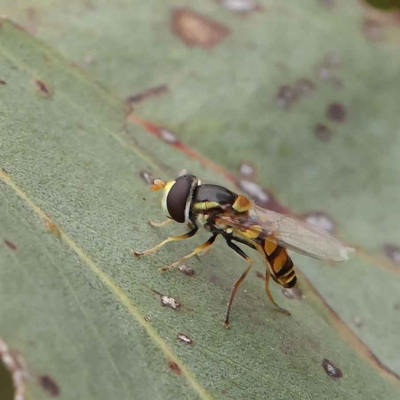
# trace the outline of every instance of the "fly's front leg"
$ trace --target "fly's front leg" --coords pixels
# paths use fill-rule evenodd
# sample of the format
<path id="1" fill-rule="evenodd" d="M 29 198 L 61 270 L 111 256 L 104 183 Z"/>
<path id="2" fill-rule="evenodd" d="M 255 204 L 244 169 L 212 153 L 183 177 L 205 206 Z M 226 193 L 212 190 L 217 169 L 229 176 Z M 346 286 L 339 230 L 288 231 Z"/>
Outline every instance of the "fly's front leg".
<path id="1" fill-rule="evenodd" d="M 173 223 L 173 219 L 168 219 L 162 222 L 157 222 L 150 220 L 148 220 L 148 222 L 151 226 L 156 227 L 162 227 L 167 225 L 171 223 L 172 221 Z"/>
<path id="2" fill-rule="evenodd" d="M 187 239 L 195 235 L 198 230 L 198 226 L 195 226 L 192 230 L 182 235 L 169 237 L 157 245 L 152 248 L 145 251 L 138 251 L 132 250 L 131 254 L 135 257 L 139 257 L 148 255 L 156 251 L 166 244 L 173 241 L 177 241 Z"/>
<path id="3" fill-rule="evenodd" d="M 165 267 L 159 269 L 160 271 L 165 272 L 171 269 L 172 267 L 180 265 L 186 261 L 188 259 L 193 256 L 197 254 L 201 254 L 202 253 L 211 247 L 218 235 L 219 234 L 213 234 L 206 242 L 201 245 L 197 247 L 189 254 L 183 257 L 177 261 Z"/>
<path id="4" fill-rule="evenodd" d="M 233 243 L 228 239 L 226 241 L 229 247 L 235 251 L 238 255 L 245 259 L 248 264 L 249 264 L 247 268 L 240 277 L 234 284 L 232 288 L 227 307 L 225 319 L 223 326 L 228 329 L 229 327 L 229 321 L 230 313 L 234 298 L 238 289 L 240 285 L 246 277 L 252 266 L 254 261 L 243 252 L 237 245 Z"/>

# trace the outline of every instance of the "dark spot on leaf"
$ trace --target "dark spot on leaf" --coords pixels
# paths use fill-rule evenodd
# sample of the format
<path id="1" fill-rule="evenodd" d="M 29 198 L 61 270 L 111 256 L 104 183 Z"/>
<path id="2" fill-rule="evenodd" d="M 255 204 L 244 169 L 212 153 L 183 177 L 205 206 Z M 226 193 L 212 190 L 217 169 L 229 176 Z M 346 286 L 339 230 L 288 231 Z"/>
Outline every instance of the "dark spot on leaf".
<path id="1" fill-rule="evenodd" d="M 328 375 L 333 378 L 341 378 L 343 375 L 342 371 L 333 364 L 328 360 L 327 359 L 323 359 L 322 364 L 321 364 L 327 374 Z"/>
<path id="2" fill-rule="evenodd" d="M 305 297 L 301 289 L 297 287 L 292 287 L 294 288 L 284 288 L 283 287 L 282 292 L 286 298 L 291 299 L 303 300 Z"/>
<path id="3" fill-rule="evenodd" d="M 37 94 L 41 96 L 47 98 L 52 96 L 51 92 L 48 87 L 46 83 L 40 80 L 35 80 L 36 90 Z"/>
<path id="4" fill-rule="evenodd" d="M 363 27 L 362 29 L 365 37 L 369 40 L 375 42 L 382 41 L 383 37 L 383 27 L 381 22 L 371 18 L 365 18 L 363 22 Z"/>
<path id="5" fill-rule="evenodd" d="M 346 119 L 347 113 L 345 108 L 343 104 L 336 102 L 332 102 L 334 103 L 329 104 L 327 110 L 327 117 L 331 120 L 335 122 L 339 122 L 341 123 L 345 121 Z"/>
<path id="6" fill-rule="evenodd" d="M 40 375 L 38 379 L 40 384 L 45 391 L 52 397 L 56 397 L 60 395 L 60 389 L 58 385 L 53 378 L 47 375 Z"/>
<path id="7" fill-rule="evenodd" d="M 181 374 L 181 372 L 180 368 L 177 363 L 173 361 L 169 361 L 168 364 L 169 368 L 175 373 L 179 375 Z"/>
<path id="8" fill-rule="evenodd" d="M 127 97 L 126 101 L 129 102 L 133 103 L 137 103 L 149 98 L 152 97 L 158 96 L 162 94 L 166 93 L 170 90 L 169 89 L 167 85 L 161 85 L 154 87 L 147 90 L 138 94 Z"/>
<path id="9" fill-rule="evenodd" d="M 315 85 L 311 79 L 303 78 L 297 80 L 296 85 L 296 90 L 299 96 L 309 97 L 315 90 Z"/>
<path id="10" fill-rule="evenodd" d="M 181 305 L 177 300 L 170 296 L 165 295 L 161 295 L 161 302 L 162 306 L 170 307 L 176 311 L 178 311 Z"/>
<path id="11" fill-rule="evenodd" d="M 140 170 L 139 175 L 145 183 L 149 184 L 153 184 L 154 180 L 154 179 L 153 175 L 149 172 L 144 170 Z"/>
<path id="12" fill-rule="evenodd" d="M 4 239 L 4 242 L 7 247 L 14 251 L 18 250 L 17 249 L 17 246 L 12 242 L 6 239 Z"/>
<path id="13" fill-rule="evenodd" d="M 229 34 L 229 30 L 221 24 L 204 15 L 198 13 L 188 8 L 180 8 L 172 11 L 171 26 L 172 31 L 188 46 L 196 46 L 210 49 L 214 47 L 218 44 Z"/>
<path id="14" fill-rule="evenodd" d="M 255 271 L 256 276 L 261 279 L 264 280 L 265 280 L 264 276 L 261 272 L 257 271 Z"/>
<path id="15" fill-rule="evenodd" d="M 179 266 L 179 270 L 183 273 L 189 276 L 193 276 L 195 275 L 195 271 L 191 268 L 189 267 L 185 264 Z"/>
<path id="16" fill-rule="evenodd" d="M 392 244 L 386 244 L 384 247 L 384 252 L 385 254 L 390 260 L 398 265 L 400 265 L 400 247 Z"/>
<path id="17" fill-rule="evenodd" d="M 334 7 L 336 3 L 336 0 L 318 0 L 319 4 L 324 7 L 330 9 Z"/>
<path id="18" fill-rule="evenodd" d="M 6 82 L 4 80 L 0 79 L 0 85 L 6 85 Z"/>
<path id="19" fill-rule="evenodd" d="M 317 124 L 315 127 L 315 134 L 318 139 L 324 142 L 328 142 L 330 139 L 332 135 L 332 132 L 330 128 L 323 124 Z"/>
<path id="20" fill-rule="evenodd" d="M 288 109 L 297 101 L 298 97 L 298 93 L 297 93 L 296 89 L 288 85 L 284 85 L 280 86 L 277 92 L 275 97 L 277 102 L 279 106 L 286 110 Z"/>
<path id="21" fill-rule="evenodd" d="M 315 225 L 328 231 L 329 232 L 333 233 L 335 230 L 335 224 L 331 217 L 326 213 L 321 211 L 314 211 L 316 212 L 311 212 L 304 215 L 304 220 L 308 223 L 314 225 Z"/>
<path id="22" fill-rule="evenodd" d="M 256 168 L 252 162 L 244 161 L 246 162 L 242 162 L 240 166 L 240 171 L 241 175 L 248 177 L 254 177 L 254 176 L 256 173 Z"/>
<path id="23" fill-rule="evenodd" d="M 61 237 L 61 232 L 59 227 L 53 222 L 49 220 L 47 220 L 46 223 L 47 231 L 51 234 L 59 238 Z"/>
<path id="24" fill-rule="evenodd" d="M 254 0 L 220 0 L 222 5 L 227 9 L 234 12 L 241 13 L 248 13 L 254 11 L 258 11 L 262 10 L 263 7 L 260 5 Z"/>
<path id="25" fill-rule="evenodd" d="M 179 340 L 183 343 L 190 345 L 192 345 L 194 343 L 192 339 L 187 335 L 183 333 L 178 333 L 177 336 L 178 340 Z"/>

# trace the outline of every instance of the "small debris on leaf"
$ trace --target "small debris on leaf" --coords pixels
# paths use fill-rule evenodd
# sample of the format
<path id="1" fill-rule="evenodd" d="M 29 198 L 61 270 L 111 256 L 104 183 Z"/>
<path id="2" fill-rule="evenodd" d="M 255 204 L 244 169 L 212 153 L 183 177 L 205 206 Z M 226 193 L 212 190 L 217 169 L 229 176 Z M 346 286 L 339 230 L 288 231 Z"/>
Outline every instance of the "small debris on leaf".
<path id="1" fill-rule="evenodd" d="M 185 264 L 181 265 L 180 264 L 179 269 L 180 271 L 189 276 L 191 276 L 195 275 L 195 271 L 190 267 L 189 267 Z"/>
<path id="2" fill-rule="evenodd" d="M 161 295 L 161 302 L 162 306 L 167 306 L 175 310 L 176 312 L 180 307 L 181 305 L 177 300 L 170 296 L 165 295 Z"/>
<path id="3" fill-rule="evenodd" d="M 191 345 L 194 343 L 192 339 L 187 335 L 183 333 L 178 333 L 177 336 L 178 339 L 182 342 L 186 344 Z"/>
<path id="4" fill-rule="evenodd" d="M 0 80 L 0 85 L 6 85 L 6 81 L 5 81 L 1 79 Z"/>
<path id="5" fill-rule="evenodd" d="M 299 96 L 309 97 L 315 90 L 315 85 L 311 79 L 306 78 L 302 78 L 297 80 L 296 85 L 296 90 Z"/>
<path id="6" fill-rule="evenodd" d="M 304 218 L 307 223 L 317 226 L 324 229 L 332 234 L 335 230 L 335 225 L 332 219 L 326 213 L 319 211 L 316 212 L 311 212 L 307 214 L 306 214 Z"/>
<path id="7" fill-rule="evenodd" d="M 328 360 L 327 359 L 323 359 L 322 364 L 321 364 L 327 374 L 328 375 L 333 378 L 337 379 L 342 377 L 343 375 L 342 371 L 333 364 Z"/>
<path id="8" fill-rule="evenodd" d="M 252 199 L 261 203 L 267 203 L 269 199 L 269 195 L 265 192 L 261 186 L 254 182 L 249 180 L 247 180 L 243 179 L 238 181 L 239 186 L 242 191 L 243 191 L 252 198 Z"/>
<path id="9" fill-rule="evenodd" d="M 151 318 L 149 316 L 145 316 L 144 319 L 146 322 L 151 322 Z"/>
<path id="10" fill-rule="evenodd" d="M 60 389 L 58 385 L 54 380 L 53 378 L 47 375 L 42 375 L 38 377 L 38 380 L 43 389 L 52 397 L 56 397 L 60 395 Z"/>
<path id="11" fill-rule="evenodd" d="M 264 275 L 260 272 L 259 271 L 255 271 L 256 276 L 261 279 L 264 280 L 265 280 L 265 279 Z"/>
<path id="12" fill-rule="evenodd" d="M 160 138 L 164 140 L 165 142 L 170 143 L 176 143 L 178 140 L 176 136 L 171 132 L 165 129 L 159 129 Z"/>
<path id="13" fill-rule="evenodd" d="M 248 162 L 242 162 L 240 166 L 240 171 L 241 175 L 248 177 L 253 177 L 256 173 L 256 169 L 252 163 Z"/>
<path id="14" fill-rule="evenodd" d="M 292 287 L 294 288 L 284 288 L 283 287 L 282 292 L 286 298 L 290 299 L 294 299 L 301 300 L 305 299 L 305 297 L 301 289 L 297 287 Z"/>
<path id="15" fill-rule="evenodd" d="M 254 11 L 258 11 L 262 8 L 256 1 L 252 0 L 221 0 L 221 2 L 222 6 L 231 11 L 239 13 L 246 13 Z"/>

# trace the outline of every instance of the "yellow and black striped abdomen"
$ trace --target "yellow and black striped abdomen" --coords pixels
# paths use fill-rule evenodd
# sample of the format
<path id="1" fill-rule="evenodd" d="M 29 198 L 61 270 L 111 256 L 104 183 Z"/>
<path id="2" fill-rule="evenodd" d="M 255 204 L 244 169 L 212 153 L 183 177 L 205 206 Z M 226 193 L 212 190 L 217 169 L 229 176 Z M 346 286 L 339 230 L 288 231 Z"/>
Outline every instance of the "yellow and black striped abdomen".
<path id="1" fill-rule="evenodd" d="M 263 240 L 262 246 L 269 265 L 269 269 L 272 277 L 275 281 L 281 285 L 286 288 L 291 288 L 296 285 L 297 278 L 293 267 L 293 263 L 285 248 L 273 243 L 266 240 Z"/>

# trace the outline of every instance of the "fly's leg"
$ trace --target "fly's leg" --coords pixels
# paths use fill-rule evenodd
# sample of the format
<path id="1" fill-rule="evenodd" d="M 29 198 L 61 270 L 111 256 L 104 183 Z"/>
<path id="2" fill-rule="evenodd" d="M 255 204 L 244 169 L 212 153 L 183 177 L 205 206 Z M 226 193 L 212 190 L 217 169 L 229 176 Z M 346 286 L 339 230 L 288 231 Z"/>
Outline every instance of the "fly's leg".
<path id="1" fill-rule="evenodd" d="M 193 236 L 197 233 L 198 229 L 198 227 L 194 227 L 192 230 L 182 235 L 169 237 L 157 245 L 150 249 L 143 251 L 138 251 L 132 250 L 131 254 L 135 257 L 139 257 L 148 255 L 156 251 L 166 244 L 173 241 L 177 241 L 187 239 Z"/>
<path id="2" fill-rule="evenodd" d="M 240 285 L 246 277 L 252 266 L 254 261 L 249 257 L 236 245 L 229 240 L 226 240 L 228 246 L 236 252 L 240 256 L 249 264 L 247 268 L 240 277 L 234 284 L 232 288 L 227 307 L 225 319 L 223 326 L 228 329 L 229 327 L 229 321 L 230 313 L 234 298 L 238 289 Z"/>
<path id="3" fill-rule="evenodd" d="M 173 222 L 173 219 L 168 219 L 162 222 L 157 222 L 150 220 L 148 222 L 151 226 L 156 227 L 162 227 L 167 225 L 172 222 Z"/>
<path id="4" fill-rule="evenodd" d="M 279 306 L 275 301 L 269 288 L 270 273 L 267 269 L 265 279 L 265 290 L 268 297 L 273 304 L 277 307 L 278 311 L 279 311 L 289 316 L 291 315 L 289 311 Z"/>
<path id="5" fill-rule="evenodd" d="M 219 234 L 213 234 L 206 242 L 201 245 L 197 247 L 189 254 L 183 257 L 177 261 L 165 267 L 159 269 L 160 271 L 165 272 L 176 266 L 177 266 L 183 263 L 188 259 L 193 256 L 197 254 L 199 254 L 205 251 L 211 247 L 218 235 Z"/>

